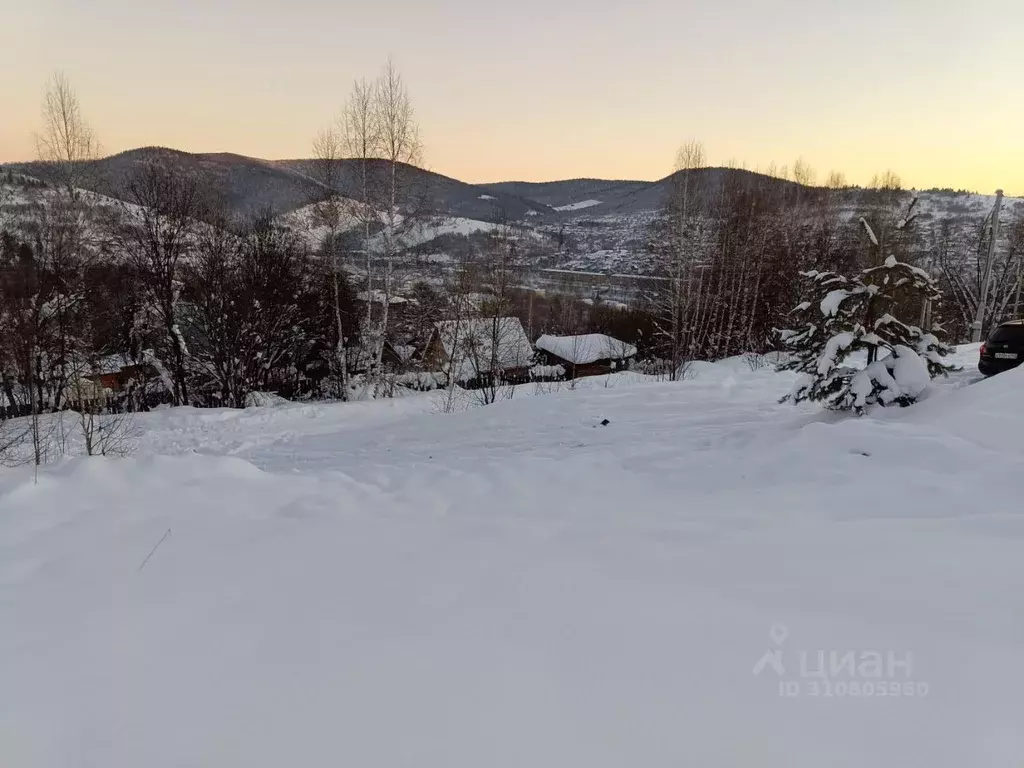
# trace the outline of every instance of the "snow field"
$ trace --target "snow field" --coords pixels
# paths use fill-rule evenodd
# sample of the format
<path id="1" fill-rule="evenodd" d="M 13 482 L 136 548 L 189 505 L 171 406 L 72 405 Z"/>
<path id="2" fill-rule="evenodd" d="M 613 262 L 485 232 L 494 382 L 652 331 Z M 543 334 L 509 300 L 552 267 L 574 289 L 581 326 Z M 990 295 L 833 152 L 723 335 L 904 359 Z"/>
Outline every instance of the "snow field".
<path id="1" fill-rule="evenodd" d="M 1024 371 L 977 383 L 970 370 L 955 376 L 922 404 L 854 419 L 776 404 L 793 379 L 738 360 L 693 366 L 689 381 L 658 384 L 629 373 L 585 381 L 579 388 L 450 414 L 436 412 L 436 392 L 383 402 L 216 411 L 167 410 L 147 415 L 137 454 L 126 460 L 76 460 L 42 471 L 36 484 L 27 468 L 0 471 L 0 764 L 14 766 L 265 766 L 357 763 L 386 766 L 656 765 L 765 766 L 1012 765 L 1023 749 L 1018 704 L 1024 677 L 1024 568 L 1019 557 L 1024 526 L 1014 482 L 1024 468 L 1019 401 Z M 797 657 L 834 652 L 876 651 L 901 663 L 892 678 L 927 685 L 921 696 L 813 696 Z M 782 650 L 786 674 L 752 669 L 772 649 Z M 800 696 L 779 696 L 780 681 L 799 684 Z"/>
<path id="2" fill-rule="evenodd" d="M 593 199 L 588 199 L 586 200 L 560 206 L 554 207 L 554 210 L 562 212 L 570 212 L 584 209 L 596 206 L 601 204 L 601 201 Z"/>

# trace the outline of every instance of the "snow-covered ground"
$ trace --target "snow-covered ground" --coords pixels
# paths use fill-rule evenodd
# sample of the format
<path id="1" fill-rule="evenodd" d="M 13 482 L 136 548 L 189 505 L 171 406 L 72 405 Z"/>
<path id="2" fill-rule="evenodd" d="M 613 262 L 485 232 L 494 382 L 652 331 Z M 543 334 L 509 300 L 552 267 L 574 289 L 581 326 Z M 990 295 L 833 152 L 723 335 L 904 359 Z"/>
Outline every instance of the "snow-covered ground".
<path id="1" fill-rule="evenodd" d="M 978 383 L 972 368 L 954 376 L 923 404 L 856 419 L 776 404 L 793 380 L 737 360 L 693 366 L 693 379 L 670 384 L 627 374 L 585 381 L 578 387 L 445 415 L 434 393 L 378 402 L 222 411 L 166 410 L 143 417 L 144 435 L 133 458 L 73 460 L 33 475 L 27 468 L 0 470 L 0 765 L 7 766 L 404 766 L 1009 766 L 1024 753 L 1019 704 L 1024 678 L 1024 519 L 1015 483 L 1024 470 L 1023 370 Z"/>
<path id="2" fill-rule="evenodd" d="M 585 209 L 602 204 L 600 200 L 590 199 L 569 204 L 555 207 L 554 210 L 562 212 L 570 212 Z"/>
<path id="3" fill-rule="evenodd" d="M 498 229 L 499 225 L 492 222 L 486 222 L 460 217 L 449 217 L 427 222 L 402 240 L 411 244 L 418 244 L 446 234 L 468 235 L 478 232 L 486 232 Z"/>

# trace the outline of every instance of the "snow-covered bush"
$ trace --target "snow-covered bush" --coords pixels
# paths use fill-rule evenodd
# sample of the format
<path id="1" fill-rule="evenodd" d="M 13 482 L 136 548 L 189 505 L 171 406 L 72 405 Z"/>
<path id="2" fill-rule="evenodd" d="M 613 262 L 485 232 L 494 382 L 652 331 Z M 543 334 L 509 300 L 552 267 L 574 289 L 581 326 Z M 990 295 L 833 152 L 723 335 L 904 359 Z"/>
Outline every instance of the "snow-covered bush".
<path id="1" fill-rule="evenodd" d="M 273 392 L 252 391 L 246 395 L 245 408 L 260 408 L 275 407 L 288 404 L 288 400 Z"/>
<path id="2" fill-rule="evenodd" d="M 670 360 L 658 358 L 633 359 L 630 364 L 630 370 L 643 375 L 667 377 L 672 373 L 672 364 Z"/>
<path id="3" fill-rule="evenodd" d="M 394 381 L 396 386 L 405 388 L 416 391 L 430 391 L 444 387 L 447 382 L 447 376 L 441 372 L 419 371 L 414 371 L 396 375 Z"/>
<path id="4" fill-rule="evenodd" d="M 564 380 L 566 371 L 564 366 L 560 365 L 545 365 L 540 364 L 532 366 L 529 370 L 529 374 L 532 381 L 559 381 Z"/>
<path id="5" fill-rule="evenodd" d="M 863 412 L 868 405 L 910 405 L 926 390 L 931 378 L 946 373 L 954 368 L 943 359 L 951 351 L 936 335 L 899 320 L 894 314 L 902 307 L 920 307 L 922 302 L 939 300 L 939 292 L 929 274 L 890 255 L 882 266 L 867 269 L 852 280 L 833 272 L 802 272 L 809 282 L 808 297 L 790 313 L 797 321 L 793 329 L 780 331 L 780 337 L 791 356 L 778 369 L 796 371 L 802 375 L 784 401 L 800 402 L 807 400 L 824 403 L 829 409 Z M 862 353 L 867 363 L 857 364 Z"/>
<path id="6" fill-rule="evenodd" d="M 754 352 L 746 352 L 741 355 L 742 360 L 748 367 L 750 371 L 755 372 L 768 366 L 768 361 L 765 355 Z"/>

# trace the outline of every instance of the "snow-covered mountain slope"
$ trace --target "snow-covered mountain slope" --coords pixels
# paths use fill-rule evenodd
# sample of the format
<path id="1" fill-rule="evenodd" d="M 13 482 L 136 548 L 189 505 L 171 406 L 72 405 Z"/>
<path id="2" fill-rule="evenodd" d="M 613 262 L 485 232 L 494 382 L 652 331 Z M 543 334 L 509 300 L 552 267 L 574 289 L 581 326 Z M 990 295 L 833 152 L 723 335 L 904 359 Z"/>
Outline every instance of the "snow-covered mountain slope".
<path id="1" fill-rule="evenodd" d="M 131 460 L 80 460 L 40 472 L 0 469 L 0 764 L 44 768 L 75 764 L 108 766 L 447 765 L 961 766 L 1014 764 L 1024 748 L 1018 705 L 1024 672 L 1024 568 L 1020 555 L 1024 522 L 1014 481 L 1024 469 L 1019 399 L 1024 370 L 980 382 L 965 370 L 916 407 L 845 420 L 776 403 L 791 379 L 737 360 L 698 366 L 695 378 L 679 383 L 649 382 L 630 374 L 586 381 L 580 388 L 446 415 L 435 411 L 436 394 L 383 402 L 223 411 L 167 410 L 142 417 L 146 434 Z"/>
<path id="2" fill-rule="evenodd" d="M 337 233 L 345 232 L 358 228 L 362 220 L 357 214 L 359 210 L 357 202 L 346 198 L 334 201 L 329 205 L 322 203 L 314 203 L 303 206 L 278 217 L 280 223 L 292 229 L 304 237 L 311 248 L 317 248 L 330 233 L 331 229 L 325 221 L 325 214 L 332 210 L 337 214 Z"/>
<path id="3" fill-rule="evenodd" d="M 527 260 L 532 269 L 526 283 L 535 288 L 575 293 L 582 290 L 630 303 L 648 287 L 635 281 L 649 278 L 656 266 L 650 251 L 652 228 L 674 183 L 672 176 L 657 182 L 622 182 L 587 179 L 536 184 L 516 182 L 488 185 L 470 185 L 416 168 L 403 166 L 411 195 L 423 205 L 416 213 L 420 223 L 401 239 L 408 251 L 400 257 L 404 281 L 437 280 L 437 264 L 459 262 L 482 247 L 480 236 L 510 222 L 530 239 Z M 125 173 L 124 163 L 163 158 L 201 175 L 241 212 L 266 199 L 261 194 L 284 190 L 282 221 L 303 235 L 311 247 L 318 248 L 328 230 L 315 217 L 316 205 L 307 202 L 321 193 L 308 175 L 316 170 L 307 160 L 276 163 L 226 155 L 196 156 L 164 150 L 145 150 L 108 159 Z M 968 259 L 976 252 L 983 223 L 995 200 L 993 195 L 934 190 L 919 194 L 918 221 L 927 230 L 921 243 L 933 243 L 948 236 L 952 252 Z M 794 183 L 729 169 L 700 170 L 702 187 L 710 194 L 727 183 L 741 182 L 740 173 L 769 187 Z M 862 190 L 846 190 L 836 199 L 838 219 L 852 220 L 870 212 Z M 1004 247 L 1008 247 L 1010 227 L 1023 213 L 1024 201 L 1006 197 L 1002 215 Z M 31 214 L 30 206 L 4 203 L 4 188 L 0 183 L 0 227 L 11 220 L 10 210 Z M 289 181 L 283 188 L 263 178 L 281 172 Z M 354 216 L 342 215 L 341 231 L 356 229 Z M 353 237 L 352 251 L 363 250 Z M 354 170 L 350 162 L 345 172 L 351 177 Z M 298 178 L 300 187 L 288 186 Z"/>
<path id="4" fill-rule="evenodd" d="M 546 206 L 512 193 L 488 189 L 421 168 L 402 164 L 400 168 L 400 183 L 404 196 L 414 199 L 417 210 L 453 217 L 488 221 L 505 220 L 522 220 L 531 209 L 550 215 Z M 339 177 L 337 184 L 342 193 L 356 197 L 361 186 L 361 163 L 356 160 L 341 160 L 337 169 Z M 274 166 L 316 177 L 316 161 L 298 159 L 271 162 Z M 369 166 L 370 177 L 379 176 L 376 185 L 386 184 L 387 169 L 382 161 L 372 159 Z"/>
<path id="5" fill-rule="evenodd" d="M 457 235 L 468 236 L 483 232 L 491 232 L 501 228 L 498 223 L 458 217 L 423 216 L 403 225 L 397 238 L 402 248 L 412 248 L 423 245 L 446 235 Z M 318 247 L 330 230 L 322 220 L 322 206 L 314 203 L 278 218 L 282 223 L 304 236 L 311 247 Z M 354 211 L 358 203 L 349 200 L 339 202 L 338 233 L 357 230 L 362 226 L 363 218 L 355 215 Z M 384 236 L 377 232 L 369 240 L 370 246 L 382 249 Z M 384 214 L 376 214 L 374 230 L 384 225 Z"/>
<path id="6" fill-rule="evenodd" d="M 502 182 L 490 184 L 471 184 L 417 167 L 402 165 L 401 174 L 402 192 L 419 214 L 473 223 L 440 232 L 446 234 L 486 231 L 499 222 L 515 222 L 554 244 L 538 266 L 641 275 L 650 272 L 649 246 L 651 221 L 662 211 L 678 177 L 677 173 L 655 181 L 580 179 L 545 182 Z M 113 195 L 133 169 L 146 162 L 162 162 L 196 178 L 243 216 L 269 206 L 290 223 L 308 224 L 309 204 L 323 196 L 324 188 L 316 179 L 320 172 L 315 161 L 306 159 L 269 161 L 229 154 L 195 154 L 157 148 L 146 148 L 127 152 L 96 162 L 94 188 Z M 919 210 L 922 223 L 939 220 L 952 222 L 952 231 L 973 242 L 995 196 L 948 191 L 922 192 Z M 709 168 L 691 172 L 709 201 L 729 186 L 753 181 L 779 191 L 797 187 L 794 182 L 770 178 L 741 169 Z M 348 159 L 337 166 L 338 186 L 343 195 L 358 197 L 361 165 Z M 851 217 L 861 215 L 860 189 L 840 193 L 840 212 Z M 47 178 L 47 167 L 37 163 L 11 166 Z M 1005 223 L 1022 204 L 1021 200 L 1007 197 L 1004 216 Z M 321 242 L 323 231 L 313 227 L 310 242 Z M 372 161 L 371 175 L 385 172 L 379 161 Z"/>
<path id="7" fill-rule="evenodd" d="M 597 200 L 589 199 L 578 202 L 571 203 L 557 207 L 555 210 L 562 212 L 571 212 L 586 209 L 595 206 L 601 205 L 603 201 Z"/>
<path id="8" fill-rule="evenodd" d="M 233 212 L 246 216 L 268 209 L 281 213 L 296 209 L 321 196 L 324 188 L 314 177 L 299 170 L 278 166 L 265 160 L 229 153 L 193 153 L 159 147 L 146 147 L 123 152 L 91 163 L 89 184 L 93 191 L 115 196 L 121 194 L 126 181 L 140 168 L 151 163 L 163 165 L 195 180 L 217 199 L 226 203 Z M 47 164 L 38 162 L 11 166 L 37 178 L 52 181 L 52 173 Z"/>
<path id="9" fill-rule="evenodd" d="M 30 232 L 52 214 L 54 202 L 67 203 L 62 193 L 37 179 L 16 174 L 11 179 L 0 173 L 0 230 Z M 104 195 L 79 188 L 76 192 L 81 205 L 77 207 L 77 215 L 82 219 L 84 239 L 97 247 L 106 240 L 111 217 L 124 214 L 137 215 L 139 211 L 138 207 Z"/>
<path id="10" fill-rule="evenodd" d="M 654 204 L 654 199 L 663 197 L 669 188 L 661 182 L 622 180 L 583 179 L 567 180 L 546 182 L 501 182 L 482 185 L 487 188 L 530 199 L 556 210 L 571 211 L 574 204 L 590 200 L 602 201 L 605 207 L 619 213 L 625 208 L 645 209 Z"/>

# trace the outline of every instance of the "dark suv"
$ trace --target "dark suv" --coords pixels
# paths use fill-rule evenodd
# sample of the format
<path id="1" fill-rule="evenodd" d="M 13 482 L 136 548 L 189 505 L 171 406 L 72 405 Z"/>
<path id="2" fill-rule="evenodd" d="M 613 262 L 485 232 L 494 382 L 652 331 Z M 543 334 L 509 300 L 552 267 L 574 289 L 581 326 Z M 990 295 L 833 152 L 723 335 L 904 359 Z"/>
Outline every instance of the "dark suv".
<path id="1" fill-rule="evenodd" d="M 992 331 L 987 340 L 980 348 L 979 370 L 986 376 L 990 376 L 1018 366 L 1024 361 L 1024 319 L 1001 324 Z"/>

